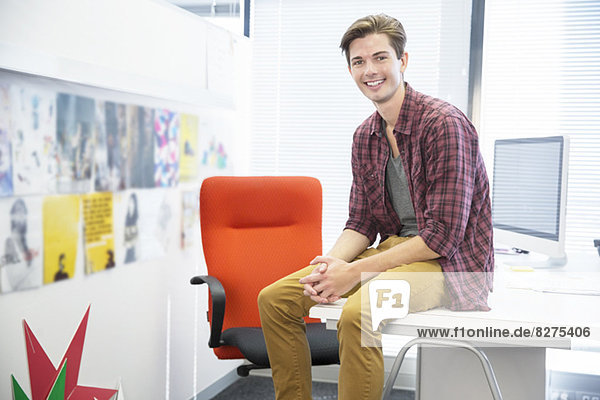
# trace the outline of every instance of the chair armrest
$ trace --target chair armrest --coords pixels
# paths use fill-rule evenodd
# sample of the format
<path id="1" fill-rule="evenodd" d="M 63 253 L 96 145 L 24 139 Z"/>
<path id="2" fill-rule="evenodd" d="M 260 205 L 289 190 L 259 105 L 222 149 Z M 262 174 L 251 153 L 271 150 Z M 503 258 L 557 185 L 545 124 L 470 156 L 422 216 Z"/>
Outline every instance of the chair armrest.
<path id="1" fill-rule="evenodd" d="M 212 276 L 206 275 L 201 276 L 195 276 L 190 281 L 191 285 L 207 283 L 211 297 L 211 301 L 212 315 L 210 320 L 211 322 L 211 332 L 209 340 L 209 347 L 212 348 L 219 347 L 224 344 L 223 340 L 221 338 L 221 333 L 224 319 L 226 299 L 225 291 L 222 285 L 218 279 Z"/>

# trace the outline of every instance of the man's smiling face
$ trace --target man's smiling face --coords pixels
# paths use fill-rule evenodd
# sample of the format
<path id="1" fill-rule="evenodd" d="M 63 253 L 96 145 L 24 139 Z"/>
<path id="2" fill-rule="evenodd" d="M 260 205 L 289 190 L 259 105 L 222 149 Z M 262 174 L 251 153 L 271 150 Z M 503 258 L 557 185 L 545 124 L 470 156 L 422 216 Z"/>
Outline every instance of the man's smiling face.
<path id="1" fill-rule="evenodd" d="M 384 34 L 372 34 L 353 40 L 349 47 L 350 64 L 349 69 L 354 80 L 363 94 L 377 105 L 381 105 L 393 98 L 402 94 L 400 89 L 403 84 L 403 73 L 406 68 L 407 56 L 405 52 L 399 60 L 394 48 L 390 45 L 388 36 Z"/>

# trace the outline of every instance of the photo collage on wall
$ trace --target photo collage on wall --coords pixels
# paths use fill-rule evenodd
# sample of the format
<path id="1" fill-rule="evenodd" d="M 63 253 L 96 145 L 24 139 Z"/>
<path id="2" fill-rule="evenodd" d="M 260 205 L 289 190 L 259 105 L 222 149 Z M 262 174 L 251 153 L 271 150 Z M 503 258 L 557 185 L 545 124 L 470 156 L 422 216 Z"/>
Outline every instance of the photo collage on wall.
<path id="1" fill-rule="evenodd" d="M 173 251 L 189 249 L 198 244 L 198 193 L 201 180 L 207 176 L 232 174 L 230 151 L 233 136 L 230 110 L 227 116 L 189 106 L 179 113 L 169 102 L 128 94 L 0 70 L 0 294 L 29 289 L 73 277 L 78 269 L 77 260 L 82 259 L 84 273 L 90 274 L 164 256 Z M 83 258 L 76 253 L 83 248 Z"/>

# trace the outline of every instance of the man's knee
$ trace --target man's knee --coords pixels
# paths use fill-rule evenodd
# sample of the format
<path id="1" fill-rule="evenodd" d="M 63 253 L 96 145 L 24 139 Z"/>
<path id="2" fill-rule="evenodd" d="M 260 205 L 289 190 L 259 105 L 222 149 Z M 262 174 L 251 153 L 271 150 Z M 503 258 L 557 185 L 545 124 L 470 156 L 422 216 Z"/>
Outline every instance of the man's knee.
<path id="1" fill-rule="evenodd" d="M 373 331 L 371 324 L 370 312 L 366 304 L 361 306 L 360 301 L 355 301 L 348 307 L 344 308 L 337 325 L 339 342 L 345 346 L 370 347 L 381 347 L 381 336 L 378 330 Z"/>
<path id="2" fill-rule="evenodd" d="M 271 284 L 262 289 L 259 293 L 257 299 L 259 310 L 263 310 L 267 307 L 275 304 L 275 300 L 277 299 L 277 288 L 275 284 Z"/>
<path id="3" fill-rule="evenodd" d="M 360 332 L 361 328 L 361 320 L 362 316 L 361 309 L 362 308 L 347 304 L 343 309 L 340 317 L 338 321 L 337 326 L 339 332 L 348 331 L 353 331 Z"/>

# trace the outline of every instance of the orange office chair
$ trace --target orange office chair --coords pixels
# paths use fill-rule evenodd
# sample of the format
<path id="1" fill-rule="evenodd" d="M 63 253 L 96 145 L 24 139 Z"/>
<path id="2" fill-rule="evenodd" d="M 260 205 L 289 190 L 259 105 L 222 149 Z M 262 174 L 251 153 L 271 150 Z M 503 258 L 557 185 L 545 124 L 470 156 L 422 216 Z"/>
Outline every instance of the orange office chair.
<path id="1" fill-rule="evenodd" d="M 236 372 L 241 376 L 248 376 L 250 369 L 270 367 L 263 334 L 260 325 L 257 297 L 262 288 L 306 265 L 322 251 L 321 233 L 322 193 L 319 180 L 307 177 L 212 177 L 203 181 L 200 193 L 200 222 L 204 255 L 209 275 L 192 277 L 191 284 L 208 284 L 210 296 L 208 317 L 211 327 L 209 345 L 220 359 L 246 359 L 251 363 L 240 366 Z M 327 330 L 322 323 L 307 319 L 307 336 L 311 350 L 313 366 L 339 363 L 338 344 L 335 330 Z"/>

